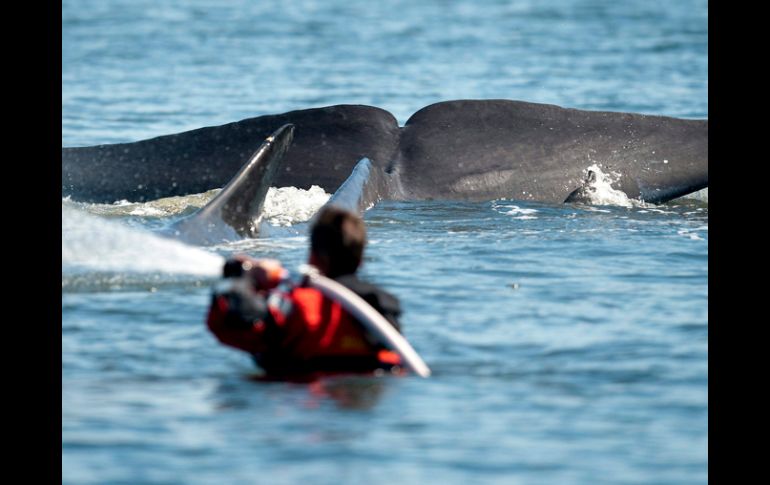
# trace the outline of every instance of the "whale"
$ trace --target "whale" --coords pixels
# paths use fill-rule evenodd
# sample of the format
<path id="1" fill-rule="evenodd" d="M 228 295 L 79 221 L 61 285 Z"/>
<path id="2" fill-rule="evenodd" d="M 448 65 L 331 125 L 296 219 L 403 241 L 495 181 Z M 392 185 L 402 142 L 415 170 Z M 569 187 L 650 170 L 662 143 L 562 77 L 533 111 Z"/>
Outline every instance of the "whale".
<path id="1" fill-rule="evenodd" d="M 276 174 L 284 162 L 286 153 L 292 143 L 295 127 L 289 123 L 280 127 L 263 141 L 261 145 L 218 194 L 203 207 L 194 213 L 174 222 L 171 226 L 160 231 L 161 235 L 197 245 L 210 245 L 247 238 L 253 238 L 258 236 L 266 196 Z"/>
<path id="2" fill-rule="evenodd" d="M 316 184 L 331 194 L 346 179 L 357 162 L 364 156 L 382 163 L 395 151 L 398 134 L 397 122 L 391 114 L 378 108 L 354 105 L 340 105 L 257 117 L 214 127 L 207 127 L 135 142 L 82 147 L 62 148 L 62 195 L 78 201 L 108 203 L 120 200 L 143 202 L 160 198 L 199 193 L 224 186 L 265 138 L 281 126 L 291 124 L 296 128 L 293 143 L 275 180 L 276 186 L 292 186 L 306 190 Z"/>
<path id="3" fill-rule="evenodd" d="M 269 181 L 275 186 L 292 186 L 305 189 L 317 184 L 330 193 L 335 193 L 357 170 L 359 180 L 366 171 L 365 183 L 357 182 L 368 195 L 361 198 L 363 207 L 381 200 L 460 200 L 479 201 L 503 198 L 554 203 L 574 201 L 585 189 L 589 169 L 593 164 L 612 177 L 612 187 L 632 198 L 654 203 L 662 203 L 708 187 L 708 119 L 694 120 L 647 114 L 581 110 L 520 100 L 448 100 L 420 108 L 401 127 L 393 115 L 378 107 L 359 105 L 337 105 L 263 116 L 134 142 L 81 147 L 62 147 L 62 195 L 78 201 L 108 203 L 118 200 L 145 201 L 165 197 L 198 193 L 225 186 L 263 139 L 287 123 L 294 127 L 294 138 Z"/>
<path id="4" fill-rule="evenodd" d="M 193 213 L 173 222 L 170 226 L 161 229 L 156 232 L 162 236 L 183 241 L 189 244 L 209 246 L 242 239 L 259 237 L 265 199 L 278 171 L 285 161 L 286 154 L 292 144 L 295 126 L 287 123 L 267 137 L 231 180 L 203 207 Z M 356 164 L 351 173 L 324 205 L 336 206 L 361 215 L 381 200 L 388 190 L 389 178 L 367 158 L 363 158 Z"/>
<path id="5" fill-rule="evenodd" d="M 392 183 L 393 178 L 386 174 L 372 163 L 368 158 L 362 158 L 354 167 L 350 175 L 339 187 L 324 205 L 333 205 L 361 215 L 380 201 L 387 198 L 387 194 L 391 192 L 390 184 Z"/>

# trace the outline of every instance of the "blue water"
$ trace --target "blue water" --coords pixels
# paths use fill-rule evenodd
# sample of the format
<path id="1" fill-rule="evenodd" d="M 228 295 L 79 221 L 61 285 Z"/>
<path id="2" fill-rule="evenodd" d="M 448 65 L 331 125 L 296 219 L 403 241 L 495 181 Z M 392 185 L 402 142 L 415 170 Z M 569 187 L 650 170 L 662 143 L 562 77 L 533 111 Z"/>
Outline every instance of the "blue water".
<path id="1" fill-rule="evenodd" d="M 62 477 L 65 484 L 501 483 L 706 483 L 708 460 L 708 204 L 690 200 L 653 207 L 589 207 L 499 200 L 477 203 L 439 202 L 383 202 L 365 214 L 371 240 L 361 272 L 402 299 L 404 332 L 435 373 L 432 378 L 345 377 L 304 384 L 256 382 L 249 357 L 219 345 L 203 324 L 210 289 L 213 256 L 241 252 L 280 259 L 291 269 L 307 258 L 304 223 L 272 229 L 268 238 L 200 249 L 182 249 L 145 232 L 185 212 L 130 211 L 117 207 L 62 203 Z M 63 1 L 62 5 L 62 146 L 131 141 L 266 114 L 340 103 L 372 104 L 391 111 L 402 124 L 419 108 L 436 101 L 465 98 L 501 98 L 558 104 L 565 107 L 638 112 L 692 118 L 708 118 L 707 2 L 703 1 L 390 1 Z"/>

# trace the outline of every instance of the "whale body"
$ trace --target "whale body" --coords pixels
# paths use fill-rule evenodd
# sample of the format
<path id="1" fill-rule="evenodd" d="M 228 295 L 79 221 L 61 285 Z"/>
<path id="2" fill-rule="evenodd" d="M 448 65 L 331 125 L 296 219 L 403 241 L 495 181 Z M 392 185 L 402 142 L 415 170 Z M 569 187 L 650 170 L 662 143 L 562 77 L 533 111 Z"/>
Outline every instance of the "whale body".
<path id="1" fill-rule="evenodd" d="M 62 194 L 75 200 L 104 203 L 119 200 L 145 201 L 170 196 L 200 193 L 226 184 L 265 138 L 286 123 L 295 126 L 294 139 L 271 181 L 274 186 L 293 186 L 306 189 L 316 184 L 334 193 L 352 173 L 355 166 L 366 157 L 373 181 L 377 200 L 487 200 L 505 198 L 556 203 L 566 202 L 586 181 L 588 167 L 595 164 L 613 177 L 612 187 L 625 193 L 630 198 L 659 203 L 708 187 L 708 120 L 691 120 L 641 114 L 570 109 L 551 105 L 508 100 L 460 100 L 436 103 L 419 110 L 401 127 L 390 113 L 377 107 L 358 105 L 340 105 L 269 115 L 130 143 L 62 148 Z"/>

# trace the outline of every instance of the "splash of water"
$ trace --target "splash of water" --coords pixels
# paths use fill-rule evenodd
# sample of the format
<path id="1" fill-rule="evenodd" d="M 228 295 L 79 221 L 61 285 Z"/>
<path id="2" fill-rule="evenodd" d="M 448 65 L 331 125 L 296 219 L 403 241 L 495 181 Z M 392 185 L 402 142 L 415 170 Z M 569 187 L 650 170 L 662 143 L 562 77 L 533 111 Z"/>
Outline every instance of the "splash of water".
<path id="1" fill-rule="evenodd" d="M 133 216 L 147 218 L 164 218 L 191 213 L 201 208 L 218 194 L 222 189 L 214 189 L 203 193 L 168 197 L 145 202 L 133 202 L 126 200 L 117 201 L 111 204 L 95 204 L 75 202 L 68 197 L 63 199 L 63 203 L 71 207 L 76 207 L 89 213 L 107 217 L 122 217 Z"/>
<path id="2" fill-rule="evenodd" d="M 202 194 L 165 198 L 147 202 L 118 201 L 112 204 L 91 204 L 62 199 L 62 289 L 68 291 L 89 291 L 106 289 L 157 287 L 168 284 L 200 284 L 199 278 L 206 279 L 219 276 L 224 261 L 222 256 L 210 251 L 225 252 L 252 250 L 261 240 L 246 240 L 209 248 L 205 250 L 152 233 L 150 228 L 158 228 L 181 216 L 189 214 L 202 207 L 218 193 L 219 188 Z M 304 248 L 304 225 L 331 196 L 317 186 L 313 186 L 308 191 L 292 187 L 270 188 L 266 197 L 260 233 L 266 236 L 301 236 Z M 292 231 L 286 235 L 280 231 Z M 246 244 L 242 249 L 238 243 Z"/>
<path id="3" fill-rule="evenodd" d="M 640 200 L 631 199 L 623 192 L 612 187 L 611 184 L 619 179 L 620 175 L 612 172 L 604 173 L 598 164 L 594 163 L 585 170 L 586 176 L 590 170 L 596 175 L 595 180 L 590 186 L 591 190 L 587 191 L 592 205 L 610 205 L 624 207 L 647 207 L 647 204 Z"/>
<path id="4" fill-rule="evenodd" d="M 327 193 L 319 186 L 313 185 L 307 190 L 299 189 L 294 187 L 270 188 L 266 197 L 263 210 L 263 220 L 274 226 L 290 226 L 298 223 L 307 222 L 329 199 L 331 195 Z"/>
<path id="5" fill-rule="evenodd" d="M 204 193 L 164 198 L 146 202 L 132 202 L 125 200 L 118 201 L 112 204 L 91 204 L 75 202 L 66 197 L 62 202 L 70 207 L 76 207 L 89 213 L 109 217 L 139 217 L 147 219 L 167 218 L 190 214 L 203 207 L 219 193 L 222 189 L 214 189 Z M 274 226 L 290 226 L 298 223 L 307 222 L 329 199 L 332 195 L 327 193 L 319 186 L 313 185 L 307 190 L 300 189 L 293 187 L 269 188 L 265 198 L 261 221 Z"/>
<path id="6" fill-rule="evenodd" d="M 164 273 L 205 276 L 215 276 L 221 272 L 223 257 L 213 253 L 156 235 L 146 229 L 130 226 L 90 214 L 63 200 L 62 205 L 62 272 L 69 272 Z"/>

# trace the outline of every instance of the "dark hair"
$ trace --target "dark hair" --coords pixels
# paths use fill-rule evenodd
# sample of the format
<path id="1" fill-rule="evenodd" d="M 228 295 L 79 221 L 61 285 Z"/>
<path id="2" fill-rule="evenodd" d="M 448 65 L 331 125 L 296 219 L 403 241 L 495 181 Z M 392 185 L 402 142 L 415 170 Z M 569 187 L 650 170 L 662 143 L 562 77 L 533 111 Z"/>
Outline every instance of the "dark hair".
<path id="1" fill-rule="evenodd" d="M 335 277 L 347 274 L 355 273 L 361 263 L 364 247 L 366 243 L 366 229 L 363 221 L 360 217 L 353 213 L 335 206 L 325 206 L 316 216 L 311 232 L 311 249 L 317 256 L 325 258 L 329 266 L 326 272 L 328 277 Z"/>

